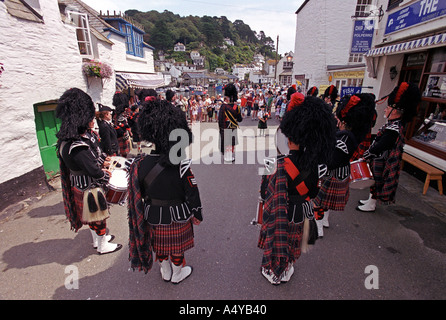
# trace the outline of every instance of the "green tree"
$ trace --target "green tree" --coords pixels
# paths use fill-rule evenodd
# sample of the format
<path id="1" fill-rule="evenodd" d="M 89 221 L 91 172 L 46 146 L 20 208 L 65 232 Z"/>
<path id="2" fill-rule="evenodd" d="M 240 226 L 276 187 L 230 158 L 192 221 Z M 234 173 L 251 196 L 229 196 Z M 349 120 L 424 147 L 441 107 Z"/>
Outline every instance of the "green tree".
<path id="1" fill-rule="evenodd" d="M 156 21 L 154 29 L 149 37 L 150 42 L 156 49 L 161 50 L 168 50 L 172 48 L 173 48 L 175 40 L 167 25 L 166 21 L 161 20 L 157 22 Z"/>

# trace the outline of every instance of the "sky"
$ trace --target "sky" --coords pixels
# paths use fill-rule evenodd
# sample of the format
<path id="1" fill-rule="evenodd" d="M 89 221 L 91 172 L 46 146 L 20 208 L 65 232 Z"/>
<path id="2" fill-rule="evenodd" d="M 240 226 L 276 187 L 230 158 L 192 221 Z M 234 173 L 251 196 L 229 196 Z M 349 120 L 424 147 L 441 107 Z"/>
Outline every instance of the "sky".
<path id="1" fill-rule="evenodd" d="M 271 37 L 276 45 L 277 37 L 279 35 L 279 44 L 278 51 L 280 55 L 294 50 L 296 23 L 296 11 L 305 0 L 204 0 L 150 0 L 146 1 L 138 0 L 81 0 L 85 3 L 97 11 L 121 11 L 123 14 L 126 10 L 135 9 L 144 12 L 154 10 L 161 12 L 167 10 L 172 12 L 181 16 L 187 16 L 191 15 L 201 17 L 205 15 L 218 17 L 225 16 L 231 21 L 241 20 L 246 24 L 250 26 L 252 30 L 257 32 L 264 31 L 265 35 Z"/>

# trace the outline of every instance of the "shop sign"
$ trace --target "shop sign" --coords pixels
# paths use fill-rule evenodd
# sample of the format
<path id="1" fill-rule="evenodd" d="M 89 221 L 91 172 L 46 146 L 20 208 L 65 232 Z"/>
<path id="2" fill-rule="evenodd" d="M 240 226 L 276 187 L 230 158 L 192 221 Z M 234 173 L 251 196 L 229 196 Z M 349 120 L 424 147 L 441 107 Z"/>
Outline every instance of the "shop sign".
<path id="1" fill-rule="evenodd" d="M 442 16 L 446 15 L 446 0 L 422 0 L 414 3 L 398 11 L 389 15 L 388 18 L 386 27 L 385 34 L 388 34 L 393 32 L 402 30 L 415 25 L 435 19 Z"/>
<path id="2" fill-rule="evenodd" d="M 349 95 L 360 94 L 362 91 L 362 87 L 342 87 L 341 92 L 341 98 L 345 96 L 345 95 Z"/>
<path id="3" fill-rule="evenodd" d="M 338 72 L 334 72 L 333 74 L 334 78 L 341 79 L 363 79 L 364 77 L 365 72 L 363 71 L 340 71 Z"/>
<path id="4" fill-rule="evenodd" d="M 365 53 L 371 49 L 374 31 L 374 20 L 355 20 L 354 25 L 352 44 L 351 51 L 352 54 L 357 53 L 362 54 L 360 53 Z"/>

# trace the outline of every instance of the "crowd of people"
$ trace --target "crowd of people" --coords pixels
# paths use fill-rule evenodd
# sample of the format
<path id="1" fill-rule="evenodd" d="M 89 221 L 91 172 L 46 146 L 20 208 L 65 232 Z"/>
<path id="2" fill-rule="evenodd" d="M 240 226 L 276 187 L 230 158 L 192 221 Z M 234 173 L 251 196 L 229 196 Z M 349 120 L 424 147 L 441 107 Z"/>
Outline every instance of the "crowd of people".
<path id="1" fill-rule="evenodd" d="M 275 111 L 274 118 L 281 120 L 291 99 L 288 93 L 288 87 L 279 87 L 263 85 L 235 85 L 238 92 L 237 103 L 240 106 L 243 118 L 251 118 L 252 121 L 257 121 L 261 118 L 258 113 L 263 110 L 263 114 L 267 114 L 271 119 L 273 110 Z M 225 97 L 220 94 L 213 95 L 205 94 L 198 95 L 194 94 L 187 97 L 184 95 L 177 95 L 169 90 L 175 96 L 171 101 L 185 112 L 187 118 L 191 123 L 208 122 L 217 122 L 221 105 L 225 103 Z M 292 89 L 296 90 L 295 84 Z"/>
<path id="2" fill-rule="evenodd" d="M 59 100 L 56 114 L 61 120 L 61 128 L 57 136 L 65 210 L 72 229 L 76 231 L 86 224 L 91 230 L 94 246 L 100 255 L 120 250 L 123 245 L 111 243 L 114 237 L 106 234 L 106 222 L 110 205 L 106 198 L 107 184 L 112 176 L 111 159 L 115 156 L 128 158 L 131 140 L 138 145 L 138 155 L 125 163 L 128 179 L 129 258 L 132 268 L 148 272 L 152 267 L 154 260 L 159 262 L 162 280 L 177 284 L 192 274 L 193 268 L 186 265 L 184 253 L 194 246 L 194 226 L 199 225 L 203 219 L 201 202 L 197 182 L 191 170 L 191 160 L 171 156 L 175 154 L 184 154 L 169 137 L 174 129 L 182 129 L 192 142 L 191 123 L 216 120 L 220 131 L 220 150 L 225 161 L 233 161 L 239 123 L 245 119 L 258 120 L 258 129 L 264 130 L 273 110 L 280 121 L 279 130 L 286 139 L 287 152 L 280 152 L 278 157 L 267 162 L 267 173 L 262 178 L 260 188 L 263 212 L 258 247 L 263 250 L 261 273 L 271 284 L 276 285 L 289 281 L 294 272 L 294 263 L 310 244 L 323 237 L 323 228 L 329 226 L 330 212 L 344 210 L 349 198 L 350 166 L 352 161 L 359 159 L 369 162 L 375 183 L 370 189 L 370 199 L 360 201 L 357 210 L 364 212 L 374 212 L 378 203 L 394 203 L 404 140 L 404 128 L 414 115 L 421 96 L 417 86 L 403 82 L 384 98 L 388 103 L 385 113 L 387 121 L 372 142 L 371 130 L 376 120 L 375 95 L 366 93 L 346 96 L 339 99 L 337 88 L 332 85 L 319 97 L 317 87 L 310 88 L 304 95 L 293 86 L 277 90 L 264 87 L 240 87 L 232 83 L 225 85 L 223 96 L 206 96 L 176 97 L 175 91 L 167 91 L 163 98 L 152 89 L 139 90 L 137 103 L 130 104 L 127 94 L 116 92 L 113 98 L 113 108 L 99 104 L 97 111 L 90 97 L 84 91 L 74 88 L 66 91 Z M 155 145 L 150 154 L 143 154 L 139 144 L 144 141 Z M 98 134 L 94 129 L 93 118 L 97 119 Z"/>

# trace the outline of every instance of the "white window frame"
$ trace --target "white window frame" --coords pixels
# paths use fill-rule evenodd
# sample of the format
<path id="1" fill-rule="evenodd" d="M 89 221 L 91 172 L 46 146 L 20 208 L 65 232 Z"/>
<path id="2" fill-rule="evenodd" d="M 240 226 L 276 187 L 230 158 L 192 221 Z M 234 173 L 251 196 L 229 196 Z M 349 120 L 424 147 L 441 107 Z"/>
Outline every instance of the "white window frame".
<path id="1" fill-rule="evenodd" d="M 68 15 L 70 20 L 76 27 L 76 34 L 78 45 L 79 51 L 82 56 L 88 58 L 94 58 L 93 48 L 91 40 L 91 35 L 88 18 L 88 15 L 80 12 L 68 11 Z M 82 39 L 78 38 L 80 33 L 83 37 Z M 84 47 L 86 51 L 84 53 L 81 48 Z"/>
<path id="2" fill-rule="evenodd" d="M 364 56 L 362 53 L 350 53 L 349 58 L 349 63 L 359 63 L 363 62 Z"/>
<path id="3" fill-rule="evenodd" d="M 355 11 L 355 17 L 366 17 L 370 15 L 370 11 L 369 13 L 367 10 L 372 3 L 372 0 L 357 0 L 357 3 Z"/>

